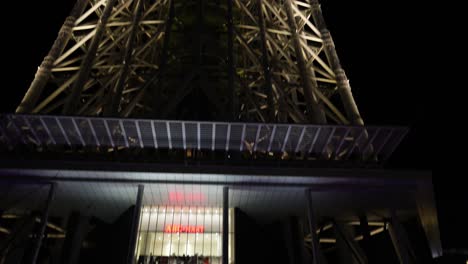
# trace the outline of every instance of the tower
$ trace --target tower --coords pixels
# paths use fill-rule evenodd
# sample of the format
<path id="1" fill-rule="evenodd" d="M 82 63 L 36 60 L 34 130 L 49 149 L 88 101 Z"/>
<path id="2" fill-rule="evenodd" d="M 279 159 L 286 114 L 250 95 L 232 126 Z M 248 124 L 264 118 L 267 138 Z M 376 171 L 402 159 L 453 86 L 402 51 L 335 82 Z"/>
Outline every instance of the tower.
<path id="1" fill-rule="evenodd" d="M 290 262 L 310 256 L 315 263 L 323 263 L 323 244 L 334 240 L 341 257 L 348 255 L 359 263 L 365 263 L 367 258 L 356 241 L 371 241 L 370 223 L 377 225 L 379 232 L 389 230 L 400 262 L 405 263 L 413 258 L 404 230 L 398 220 L 407 213 L 420 216 L 434 256 L 439 254 L 437 223 L 427 175 L 415 176 L 410 174 L 368 170 L 363 168 L 378 166 L 388 158 L 406 133 L 406 129 L 398 127 L 365 127 L 317 1 L 171 0 L 106 0 L 99 1 L 77 0 L 50 51 L 40 66 L 32 83 L 14 114 L 2 116 L 1 135 L 5 156 L 14 162 L 5 165 L 2 173 L 8 180 L 12 173 L 25 180 L 70 185 L 74 181 L 89 182 L 87 189 L 110 180 L 113 184 L 139 184 L 131 223 L 129 259 L 136 247 L 137 256 L 171 256 L 172 251 L 159 253 L 139 247 L 137 235 L 146 232 L 146 240 L 156 239 L 160 227 L 151 228 L 151 212 L 166 217 L 161 210 L 174 209 L 182 220 L 183 210 L 199 209 L 205 212 L 216 210 L 223 212 L 217 234 L 222 232 L 222 262 L 227 264 L 228 246 L 228 208 L 236 208 L 263 221 L 279 216 L 299 215 L 299 220 L 288 220 L 287 228 L 297 227 L 293 233 L 301 237 L 299 245 L 290 237 L 289 249 L 306 253 L 288 254 Z M 172 243 L 173 233 L 187 235 L 188 246 L 190 233 L 200 234 L 198 224 L 165 224 Z M 161 186 L 167 187 L 166 196 L 154 200 L 143 194 L 144 189 L 161 191 Z M 391 202 L 375 192 L 381 189 L 400 197 Z M 357 195 L 356 207 L 343 202 L 354 196 L 353 188 L 365 190 Z M 316 232 L 324 234 L 331 226 L 334 231 L 334 238 L 315 236 Z M 293 197 L 276 211 L 272 205 L 286 197 Z M 369 212 L 377 208 L 386 212 L 369 220 Z M 406 204 L 403 200 L 415 194 L 417 206 Z M 119 199 L 117 194 L 103 192 L 102 199 Z M 259 201 L 242 203 L 250 195 L 263 198 Z M 27 156 L 26 166 L 18 165 L 18 156 Z M 197 192 L 186 189 L 204 185 L 210 186 Z M 51 169 L 60 172 L 61 177 L 51 178 Z M 230 171 L 218 179 L 220 167 Z M 322 196 L 321 191 L 330 194 L 339 189 L 339 195 Z M 52 162 L 63 159 L 72 166 Z M 365 200 L 374 198 L 377 203 L 369 205 Z M 131 170 L 129 179 L 121 172 Z M 105 171 L 109 177 L 101 175 L 96 171 Z M 152 172 L 146 177 L 137 173 Z M 335 210 L 329 208 L 344 203 Z M 297 192 L 306 194 L 295 198 Z M 172 173 L 170 178 L 162 172 Z"/>
<path id="2" fill-rule="evenodd" d="M 53 47 L 37 71 L 36 76 L 16 111 L 18 113 L 57 113 L 71 115 L 163 118 L 168 117 L 195 118 L 183 113 L 176 114 L 174 109 L 188 108 L 196 113 L 201 106 L 190 104 L 189 97 L 206 102 L 205 118 L 234 121 L 364 125 L 353 98 L 346 76 L 337 56 L 331 36 L 326 27 L 318 2 L 272 1 L 232 1 L 224 3 L 213 1 L 193 1 L 177 2 L 165 1 L 101 2 L 77 1 L 70 16 L 66 20 Z"/>

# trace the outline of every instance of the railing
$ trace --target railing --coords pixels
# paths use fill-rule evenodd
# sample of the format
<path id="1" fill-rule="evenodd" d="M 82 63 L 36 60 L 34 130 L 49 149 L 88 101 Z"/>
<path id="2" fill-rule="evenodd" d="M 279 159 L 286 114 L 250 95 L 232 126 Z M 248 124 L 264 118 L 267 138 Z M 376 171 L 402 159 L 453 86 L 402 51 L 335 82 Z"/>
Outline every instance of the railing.
<path id="1" fill-rule="evenodd" d="M 408 128 L 400 127 L 348 126 L 332 125 L 288 124 L 244 123 L 210 122 L 166 120 L 133 119 L 39 115 L 25 115 L 5 114 L 0 116 L 0 144 L 6 149 L 12 150 L 18 146 L 25 145 L 31 146 L 38 151 L 43 151 L 52 146 L 59 146 L 64 150 L 74 150 L 92 147 L 117 150 L 126 149 L 161 149 L 190 151 L 219 152 L 234 153 L 238 152 L 257 157 L 276 157 L 280 159 L 293 160 L 301 159 L 306 160 L 334 160 L 338 161 L 357 160 L 367 162 L 381 162 L 387 160 L 406 134 Z"/>

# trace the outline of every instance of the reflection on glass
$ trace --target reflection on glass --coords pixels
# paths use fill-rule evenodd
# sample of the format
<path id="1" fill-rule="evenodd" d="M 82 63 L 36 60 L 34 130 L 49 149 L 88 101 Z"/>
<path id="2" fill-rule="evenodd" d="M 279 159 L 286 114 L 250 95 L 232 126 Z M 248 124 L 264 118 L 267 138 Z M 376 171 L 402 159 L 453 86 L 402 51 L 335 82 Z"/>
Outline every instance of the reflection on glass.
<path id="1" fill-rule="evenodd" d="M 182 207 L 154 206 L 152 207 L 146 207 L 142 210 L 137 251 L 138 262 L 146 263 L 152 261 L 158 263 L 170 263 L 174 260 L 178 263 L 221 263 L 222 247 L 222 208 Z M 230 236 L 229 254 L 231 260 L 233 253 L 233 243 L 232 236 Z M 230 227 L 230 233 L 234 230 Z M 231 217 L 230 225 L 233 222 Z"/>

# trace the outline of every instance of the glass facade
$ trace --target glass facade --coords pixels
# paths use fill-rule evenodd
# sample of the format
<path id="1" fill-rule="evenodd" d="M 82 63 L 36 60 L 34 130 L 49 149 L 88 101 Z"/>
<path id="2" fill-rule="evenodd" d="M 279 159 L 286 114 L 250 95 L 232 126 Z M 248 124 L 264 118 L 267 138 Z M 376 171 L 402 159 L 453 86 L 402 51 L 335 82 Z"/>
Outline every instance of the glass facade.
<path id="1" fill-rule="evenodd" d="M 139 228 L 139 236 L 137 242 L 137 250 L 136 254 L 138 263 L 217 263 L 221 264 L 222 250 L 222 208 L 214 207 L 192 207 L 170 206 L 146 206 L 142 209 Z M 229 211 L 229 263 L 234 263 L 233 256 L 234 235 L 233 224 L 233 212 L 231 208 Z"/>

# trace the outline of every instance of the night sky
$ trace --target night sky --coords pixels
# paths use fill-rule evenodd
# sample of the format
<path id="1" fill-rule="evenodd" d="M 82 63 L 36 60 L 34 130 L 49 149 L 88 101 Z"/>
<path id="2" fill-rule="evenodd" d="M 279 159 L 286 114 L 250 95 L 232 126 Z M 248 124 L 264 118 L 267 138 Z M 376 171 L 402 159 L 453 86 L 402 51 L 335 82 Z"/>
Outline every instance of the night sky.
<path id="1" fill-rule="evenodd" d="M 416 6 L 405 5 L 386 1 L 356 1 L 322 0 L 322 9 L 329 28 L 335 41 L 336 48 L 349 79 L 358 105 L 365 122 L 372 125 L 401 125 L 410 127 L 410 132 L 385 167 L 395 169 L 403 168 L 432 170 L 433 156 L 438 160 L 439 156 L 435 151 L 437 139 L 433 137 L 434 123 L 430 122 L 433 87 L 423 85 L 420 80 L 428 73 L 423 71 L 422 59 L 425 54 L 420 50 L 426 25 L 416 16 Z M 2 65 L 4 69 L 2 73 L 3 85 L 0 108 L 0 112 L 13 112 L 29 85 L 38 66 L 52 44 L 60 27 L 73 4 L 73 0 L 49 0 L 45 1 L 10 1 L 2 8 L 3 12 L 13 12 L 15 20 L 2 15 Z M 462 195 L 462 189 L 450 185 L 443 175 L 434 175 L 434 180 L 444 247 L 462 247 L 462 240 L 468 236 L 448 227 L 451 220 L 450 225 L 466 225 L 460 217 L 455 217 L 459 212 L 450 205 L 454 202 L 461 204 L 468 204 L 467 194 Z"/>

